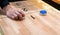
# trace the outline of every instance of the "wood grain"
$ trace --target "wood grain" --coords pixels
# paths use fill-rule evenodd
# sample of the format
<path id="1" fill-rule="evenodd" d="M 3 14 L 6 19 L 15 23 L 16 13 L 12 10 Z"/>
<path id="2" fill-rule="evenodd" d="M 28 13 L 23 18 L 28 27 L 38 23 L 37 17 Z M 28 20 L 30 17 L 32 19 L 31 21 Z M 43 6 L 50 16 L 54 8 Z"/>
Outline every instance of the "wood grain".
<path id="1" fill-rule="evenodd" d="M 29 2 L 29 1 L 21 1 L 21 2 L 15 2 L 11 4 L 15 5 L 17 7 L 22 9 L 22 8 L 26 8 L 29 11 L 25 12 L 26 13 L 25 19 L 23 21 L 16 21 L 11 19 L 4 15 L 0 15 L 0 25 L 2 28 L 3 31 L 3 30 L 5 35 L 60 35 L 60 17 L 59 17 L 60 16 L 60 12 L 56 9 L 45 3 L 45 2 L 43 2 L 40 4 L 39 2 L 39 5 L 32 2 Z M 47 12 L 46 16 L 42 16 L 39 14 L 39 12 L 41 9 L 45 9 Z M 34 19 L 31 17 L 31 14 L 35 19 Z M 20 5 L 16 5 L 16 3 L 20 4 Z M 41 5 L 41 4 L 43 4 Z M 41 8 L 40 8 L 41 7 Z"/>
<path id="2" fill-rule="evenodd" d="M 51 0 L 53 1 L 59 4 L 60 4 L 60 0 Z"/>

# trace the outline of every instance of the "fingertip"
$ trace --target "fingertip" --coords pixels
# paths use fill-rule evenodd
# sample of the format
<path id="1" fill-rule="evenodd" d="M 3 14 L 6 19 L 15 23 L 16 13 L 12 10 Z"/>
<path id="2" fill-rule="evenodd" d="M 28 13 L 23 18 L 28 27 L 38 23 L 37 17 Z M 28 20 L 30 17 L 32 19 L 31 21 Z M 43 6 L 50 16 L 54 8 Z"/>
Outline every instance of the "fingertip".
<path id="1" fill-rule="evenodd" d="M 26 18 L 21 17 L 23 18 L 18 19 L 21 21 L 25 19 Z"/>
<path id="2" fill-rule="evenodd" d="M 25 17 L 25 16 L 24 12 L 18 12 L 23 16 L 21 17 Z"/>
<path id="3" fill-rule="evenodd" d="M 22 17 L 25 17 L 25 14 L 22 14 Z"/>

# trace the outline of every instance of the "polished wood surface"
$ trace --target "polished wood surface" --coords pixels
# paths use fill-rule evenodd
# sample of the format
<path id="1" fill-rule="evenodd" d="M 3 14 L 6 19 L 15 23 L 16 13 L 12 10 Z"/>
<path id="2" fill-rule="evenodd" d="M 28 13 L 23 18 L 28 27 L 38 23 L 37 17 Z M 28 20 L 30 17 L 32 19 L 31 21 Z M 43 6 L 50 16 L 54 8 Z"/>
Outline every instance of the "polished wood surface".
<path id="1" fill-rule="evenodd" d="M 60 4 L 60 0 L 51 0 L 53 1 L 59 4 Z"/>
<path id="2" fill-rule="evenodd" d="M 46 3 L 42 1 L 40 2 L 42 3 L 38 3 L 34 2 L 35 3 L 28 1 L 22 1 L 13 3 L 12 4 L 17 7 L 22 9 L 25 8 L 29 11 L 26 11 L 25 13 L 26 15 L 24 20 L 22 21 L 16 21 L 11 19 L 4 15 L 0 15 L 0 26 L 2 27 L 2 31 L 3 30 L 5 35 L 60 35 L 60 12 L 56 9 Z M 42 9 L 45 9 L 47 12 L 48 13 L 44 16 L 40 15 L 39 11 Z M 34 19 L 30 16 L 32 15 L 35 19 Z"/>

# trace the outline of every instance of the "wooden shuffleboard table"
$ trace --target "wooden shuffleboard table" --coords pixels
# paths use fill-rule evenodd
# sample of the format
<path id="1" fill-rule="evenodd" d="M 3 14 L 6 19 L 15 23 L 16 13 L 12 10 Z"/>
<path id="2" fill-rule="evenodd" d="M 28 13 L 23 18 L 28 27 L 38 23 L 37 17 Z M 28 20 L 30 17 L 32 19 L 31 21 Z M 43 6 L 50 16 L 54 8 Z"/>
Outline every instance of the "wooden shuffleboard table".
<path id="1" fill-rule="evenodd" d="M 19 21 L 13 20 L 4 15 L 0 15 L 0 25 L 5 35 L 60 35 L 60 12 L 56 9 L 52 7 L 48 4 L 42 1 L 41 2 L 39 5 L 29 1 L 21 1 L 17 2 L 12 2 L 13 5 L 17 7 L 22 9 L 25 8 L 26 8 L 27 11 L 25 11 L 25 19 L 23 21 Z M 47 11 L 47 14 L 44 16 L 40 15 L 39 11 L 40 13 L 40 9 L 41 11 L 43 9 Z"/>

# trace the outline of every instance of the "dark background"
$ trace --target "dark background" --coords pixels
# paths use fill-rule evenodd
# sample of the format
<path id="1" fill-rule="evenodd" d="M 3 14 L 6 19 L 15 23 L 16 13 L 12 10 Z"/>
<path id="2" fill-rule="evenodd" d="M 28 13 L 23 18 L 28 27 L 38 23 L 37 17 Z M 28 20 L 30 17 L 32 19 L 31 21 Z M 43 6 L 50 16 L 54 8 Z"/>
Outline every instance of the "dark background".
<path id="1" fill-rule="evenodd" d="M 60 10 L 60 5 L 56 3 L 51 0 L 42 0 L 45 2 L 49 4 L 59 10 Z"/>
<path id="2" fill-rule="evenodd" d="M 22 0 L 7 0 L 11 2 L 20 1 L 24 1 Z"/>

